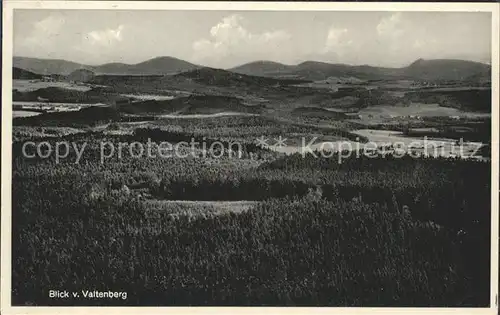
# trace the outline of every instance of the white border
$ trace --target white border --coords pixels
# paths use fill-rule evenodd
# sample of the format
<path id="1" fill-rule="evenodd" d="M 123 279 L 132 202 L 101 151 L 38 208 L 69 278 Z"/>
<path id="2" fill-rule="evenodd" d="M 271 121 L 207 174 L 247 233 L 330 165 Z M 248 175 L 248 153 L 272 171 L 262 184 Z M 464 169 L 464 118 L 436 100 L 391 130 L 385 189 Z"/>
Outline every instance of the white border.
<path id="1" fill-rule="evenodd" d="M 3 8 L 2 95 L 2 135 L 1 228 L 1 303 L 0 314 L 85 314 L 92 312 L 107 314 L 131 314 L 142 313 L 163 314 L 164 312 L 190 314 L 253 314 L 263 312 L 270 314 L 330 314 L 334 312 L 344 314 L 427 314 L 428 312 L 444 314 L 497 314 L 498 271 L 499 177 L 499 81 L 500 77 L 499 68 L 499 12 L 500 6 L 495 3 L 420 3 L 332 2 L 328 3 L 292 2 L 163 2 L 129 1 L 125 2 L 111 1 L 55 1 L 3 0 Z M 256 308 L 246 307 L 95 307 L 11 307 L 11 175 L 12 111 L 9 105 L 12 101 L 12 49 L 13 35 L 11 31 L 13 26 L 13 9 L 76 9 L 131 10 L 215 10 L 292 11 L 296 10 L 305 11 L 453 11 L 458 12 L 471 11 L 492 12 L 492 168 L 492 191 L 491 278 L 492 276 L 490 308 L 359 308 L 304 307 L 298 308 L 260 307 Z"/>

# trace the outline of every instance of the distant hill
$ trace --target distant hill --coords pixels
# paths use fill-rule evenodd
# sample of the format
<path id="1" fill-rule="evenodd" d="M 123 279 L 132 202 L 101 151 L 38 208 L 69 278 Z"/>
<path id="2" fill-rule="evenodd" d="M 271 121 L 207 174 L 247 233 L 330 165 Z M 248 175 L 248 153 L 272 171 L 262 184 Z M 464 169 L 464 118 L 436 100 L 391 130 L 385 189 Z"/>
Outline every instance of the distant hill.
<path id="1" fill-rule="evenodd" d="M 93 68 L 94 72 L 99 75 L 103 74 L 114 75 L 118 75 L 127 73 L 128 69 L 132 66 L 131 65 L 123 63 L 108 63 Z"/>
<path id="2" fill-rule="evenodd" d="M 13 79 L 19 79 L 28 80 L 41 79 L 42 77 L 42 75 L 29 71 L 15 67 L 13 67 Z"/>
<path id="3" fill-rule="evenodd" d="M 285 65 L 273 62 L 265 61 L 259 61 L 246 64 L 229 70 L 232 71 L 249 75 L 272 77 L 285 77 L 318 81 L 334 77 L 348 77 L 354 80 L 377 78 L 381 76 L 387 76 L 397 71 L 396 69 L 372 67 L 370 66 L 354 66 L 343 64 L 333 64 L 324 62 L 312 61 L 308 61 L 295 65 Z"/>
<path id="4" fill-rule="evenodd" d="M 98 74 L 130 75 L 164 75 L 175 74 L 181 72 L 193 70 L 202 67 L 173 57 L 158 57 L 137 64 L 111 63 L 94 67 L 94 71 Z"/>
<path id="5" fill-rule="evenodd" d="M 283 65 L 278 63 L 263 61 L 254 62 L 230 69 L 232 71 L 249 75 L 259 75 L 269 77 L 280 77 L 287 76 L 307 80 L 321 81 L 333 77 L 348 77 L 354 80 L 402 79 L 423 80 L 469 80 L 474 81 L 483 80 L 488 80 L 491 72 L 491 66 L 486 64 L 476 62 L 461 60 L 445 59 L 427 60 L 419 59 L 406 67 L 398 68 L 377 67 L 366 65 L 362 65 L 356 66 L 344 64 L 333 64 L 324 62 L 312 61 L 307 61 L 294 66 Z"/>
<path id="6" fill-rule="evenodd" d="M 14 67 L 45 75 L 50 74 L 68 75 L 74 71 L 83 69 L 95 72 L 97 74 L 122 75 L 162 75 L 173 74 L 200 68 L 200 66 L 172 57 L 160 57 L 151 59 L 137 64 L 111 63 L 95 66 L 80 64 L 64 60 L 54 59 L 42 59 L 22 57 L 14 57 L 13 61 Z"/>
<path id="7" fill-rule="evenodd" d="M 87 82 L 91 81 L 95 77 L 95 73 L 92 71 L 84 69 L 79 69 L 74 71 L 67 76 L 68 81 L 83 82 Z"/>
<path id="8" fill-rule="evenodd" d="M 261 109 L 259 106 L 248 106 L 243 104 L 241 99 L 228 96 L 200 95 L 198 96 L 193 96 L 176 98 L 171 100 L 157 101 L 152 100 L 124 105 L 120 108 L 120 112 L 135 114 L 174 114 L 179 115 L 202 114 L 212 114 L 224 112 L 253 113 L 260 113 Z"/>
<path id="9" fill-rule="evenodd" d="M 269 61 L 257 61 L 249 63 L 229 69 L 229 71 L 244 74 L 258 76 L 283 76 L 292 75 L 295 68 L 294 66 L 287 65 L 275 62 Z"/>
<path id="10" fill-rule="evenodd" d="M 386 78 L 395 78 L 398 74 L 398 70 L 391 68 L 375 67 L 366 65 L 356 66 L 341 64 L 332 64 L 323 62 L 307 61 L 296 66 L 296 72 L 298 76 L 305 78 L 309 78 L 313 80 L 324 80 L 330 77 L 353 77 L 358 79 L 367 80 Z"/>
<path id="11" fill-rule="evenodd" d="M 170 57 L 160 57 L 152 59 L 134 65 L 134 69 L 140 69 L 140 73 L 145 73 L 149 75 L 160 74 L 169 74 L 182 72 L 197 69 L 202 67 L 176 58 Z"/>
<path id="12" fill-rule="evenodd" d="M 443 59 L 427 60 L 419 59 L 407 67 L 402 69 L 402 74 L 412 78 L 418 78 L 422 80 L 467 80 L 468 78 L 479 77 L 491 77 L 491 66 L 483 63 L 469 61 L 449 59 Z"/>
<path id="13" fill-rule="evenodd" d="M 196 80 L 209 81 L 224 85 L 222 81 L 229 80 L 227 84 L 236 79 L 247 82 L 256 81 L 255 77 L 280 79 L 280 84 L 290 84 L 283 80 L 292 79 L 308 81 L 319 81 L 331 78 L 349 78 L 352 82 L 363 80 L 405 79 L 423 81 L 458 80 L 476 82 L 489 82 L 491 73 L 491 66 L 483 63 L 454 59 L 418 60 L 406 67 L 398 68 L 391 68 L 362 65 L 333 64 L 315 61 L 308 61 L 295 65 L 287 65 L 270 61 L 256 61 L 226 70 L 208 68 L 172 57 L 158 57 L 137 64 L 111 63 L 95 66 L 81 64 L 64 60 L 52 59 L 43 59 L 20 57 L 14 57 L 14 67 L 42 75 L 52 74 L 67 75 L 77 70 L 83 69 L 93 71 L 97 75 L 168 75 L 184 73 Z M 240 75 L 253 76 L 253 78 L 243 77 L 237 77 L 236 74 Z M 214 79 L 210 81 L 209 75 L 217 75 Z"/>
<path id="14" fill-rule="evenodd" d="M 286 85 L 297 84 L 307 82 L 303 80 L 284 79 L 247 75 L 219 69 L 209 68 L 203 68 L 181 73 L 175 76 L 178 77 L 187 78 L 199 83 L 206 85 L 225 86 L 229 87 L 242 86 L 259 86 L 276 87 Z"/>
<path id="15" fill-rule="evenodd" d="M 21 69 L 44 75 L 54 74 L 67 75 L 76 70 L 81 69 L 90 69 L 92 67 L 85 65 L 59 59 L 42 59 L 23 57 L 13 57 L 13 66 Z"/>

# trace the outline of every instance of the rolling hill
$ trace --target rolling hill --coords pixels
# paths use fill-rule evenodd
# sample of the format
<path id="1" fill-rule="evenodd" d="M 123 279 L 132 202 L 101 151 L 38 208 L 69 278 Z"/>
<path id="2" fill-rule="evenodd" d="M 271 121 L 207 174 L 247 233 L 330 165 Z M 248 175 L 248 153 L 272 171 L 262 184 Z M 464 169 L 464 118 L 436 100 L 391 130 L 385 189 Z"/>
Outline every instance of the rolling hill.
<path id="1" fill-rule="evenodd" d="M 108 91 L 104 88 L 94 88 L 88 91 L 81 91 L 57 87 L 48 87 L 30 91 L 13 91 L 12 97 L 13 101 L 28 102 L 36 102 L 41 98 L 46 99 L 50 102 L 57 103 L 83 103 L 87 104 L 104 103 L 113 103 L 114 100 L 123 98 Z"/>
<path id="2" fill-rule="evenodd" d="M 248 75 L 261 76 L 287 76 L 291 75 L 294 76 L 293 72 L 295 67 L 276 62 L 268 61 L 257 61 L 249 63 L 233 68 L 227 70 L 229 71 Z"/>
<path id="3" fill-rule="evenodd" d="M 209 85 L 227 87 L 231 87 L 240 86 L 238 87 L 263 86 L 269 87 L 276 86 L 282 86 L 307 82 L 304 80 L 286 79 L 274 78 L 242 74 L 224 70 L 205 67 L 182 73 L 176 75 L 177 78 L 186 78 L 205 85 Z"/>
<path id="4" fill-rule="evenodd" d="M 13 66 L 18 68 L 39 74 L 44 75 L 54 74 L 67 75 L 78 69 L 85 69 L 92 70 L 90 66 L 84 65 L 69 61 L 58 59 L 43 59 L 23 57 L 13 57 Z"/>
<path id="5" fill-rule="evenodd" d="M 42 77 L 43 76 L 36 73 L 15 67 L 13 67 L 13 79 L 32 80 L 37 79 L 41 79 Z"/>
<path id="6" fill-rule="evenodd" d="M 136 64 L 114 63 L 109 63 L 96 66 L 81 64 L 69 61 L 57 59 L 43 59 L 23 57 L 13 57 L 13 65 L 18 68 L 39 74 L 46 75 L 51 74 L 68 75 L 74 71 L 82 69 L 92 71 L 98 74 L 121 75 L 162 75 L 173 74 L 200 68 L 200 66 L 172 57 L 158 57 Z"/>
<path id="7" fill-rule="evenodd" d="M 483 112 L 491 113 L 492 109 L 492 102 L 491 100 L 492 96 L 491 89 L 465 89 L 467 90 L 435 91 L 427 91 L 409 92 L 405 94 L 405 98 L 412 102 L 417 103 L 438 104 L 444 107 L 451 107 L 466 111 Z"/>
<path id="8" fill-rule="evenodd" d="M 463 60 L 451 59 L 417 60 L 406 67 L 396 68 L 391 68 L 362 65 L 333 64 L 324 62 L 312 61 L 306 61 L 296 65 L 287 65 L 270 61 L 256 61 L 226 70 L 209 68 L 194 64 L 172 57 L 158 57 L 137 64 L 111 63 L 96 66 L 86 65 L 59 59 L 43 59 L 20 57 L 14 57 L 14 67 L 41 75 L 51 74 L 68 75 L 76 70 L 84 69 L 92 71 L 97 75 L 128 75 L 133 76 L 144 75 L 166 75 L 179 74 L 197 81 L 206 81 L 225 86 L 232 81 L 246 82 L 247 84 L 251 81 L 265 81 L 265 84 L 273 84 L 268 78 L 279 79 L 275 84 L 290 84 L 291 79 L 307 81 L 319 81 L 331 78 L 349 78 L 353 80 L 374 80 L 407 79 L 421 81 L 438 81 L 457 80 L 475 82 L 489 82 L 491 74 L 491 65 Z"/>
<path id="9" fill-rule="evenodd" d="M 108 63 L 95 67 L 93 69 L 96 74 L 105 74 L 114 75 L 123 74 L 127 72 L 127 71 L 131 66 L 127 64 L 123 63 Z"/>
<path id="10" fill-rule="evenodd" d="M 130 114 L 173 114 L 180 115 L 203 114 L 212 114 L 224 112 L 252 113 L 255 114 L 260 113 L 262 107 L 256 106 L 248 106 L 243 104 L 241 99 L 227 96 L 203 95 L 205 96 L 197 96 L 181 97 L 170 100 L 159 101 L 151 100 L 129 104 L 121 106 L 119 110 L 122 112 Z"/>
<path id="11" fill-rule="evenodd" d="M 232 71 L 249 75 L 257 75 L 269 77 L 280 77 L 287 76 L 294 77 L 306 80 L 325 80 L 331 77 L 350 77 L 365 80 L 396 79 L 427 80 L 431 81 L 440 80 L 470 80 L 474 81 L 488 79 L 491 72 L 491 66 L 486 64 L 463 60 L 445 59 L 427 60 L 419 59 L 406 67 L 396 68 L 377 67 L 366 65 L 362 65 L 356 66 L 344 64 L 333 64 L 324 62 L 312 61 L 306 61 L 294 66 L 290 66 L 272 62 L 262 61 L 250 63 L 230 69 Z"/>
<path id="12" fill-rule="evenodd" d="M 450 59 L 441 59 L 429 60 L 419 59 L 406 67 L 401 69 L 403 75 L 412 78 L 418 78 L 422 80 L 466 80 L 475 77 L 491 77 L 491 66 L 483 63 L 469 61 Z"/>
<path id="13" fill-rule="evenodd" d="M 94 67 L 94 71 L 98 74 L 123 75 L 164 75 L 175 74 L 181 72 L 188 71 L 200 68 L 200 66 L 172 57 L 158 57 L 140 63 L 134 64 L 114 63 L 110 63 Z"/>
<path id="14" fill-rule="evenodd" d="M 372 66 L 353 66 L 345 64 L 332 64 L 324 62 L 312 61 L 306 61 L 297 65 L 285 65 L 277 63 L 265 61 L 249 63 L 229 70 L 232 71 L 249 75 L 259 75 L 269 77 L 293 77 L 308 80 L 325 80 L 331 77 L 352 77 L 360 79 L 380 78 L 382 75 L 387 76 L 397 71 L 397 69 L 370 67 Z"/>
<path id="15" fill-rule="evenodd" d="M 78 82 L 88 82 L 92 80 L 95 76 L 95 73 L 92 71 L 84 69 L 78 69 L 69 74 L 67 77 L 68 80 Z"/>

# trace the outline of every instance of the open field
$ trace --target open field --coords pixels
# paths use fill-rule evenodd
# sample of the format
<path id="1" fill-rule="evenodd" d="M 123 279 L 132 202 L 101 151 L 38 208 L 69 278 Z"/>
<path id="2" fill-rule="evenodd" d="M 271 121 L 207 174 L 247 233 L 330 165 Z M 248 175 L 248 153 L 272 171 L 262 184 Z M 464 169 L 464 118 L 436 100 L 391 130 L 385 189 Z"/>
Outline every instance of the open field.
<path id="1" fill-rule="evenodd" d="M 457 117 L 488 117 L 491 115 L 487 113 L 482 113 L 462 111 L 455 108 L 446 107 L 442 107 L 437 104 L 431 104 L 413 103 L 407 106 L 378 106 L 365 108 L 359 111 L 359 115 L 366 116 L 379 116 L 388 118 L 392 118 L 408 116 L 433 117 L 439 117 L 441 116 L 448 117 L 452 116 Z"/>
<path id="2" fill-rule="evenodd" d="M 145 216 L 163 216 L 163 214 L 156 213 L 160 211 L 170 213 L 173 218 L 181 216 L 200 217 L 215 215 L 222 215 L 230 213 L 240 213 L 246 211 L 255 207 L 258 203 L 254 201 L 203 201 L 181 200 L 147 200 L 144 205 L 149 209 Z"/>
<path id="3" fill-rule="evenodd" d="M 160 100 L 158 101 L 165 100 L 170 100 L 174 98 L 174 96 L 165 95 L 145 94 L 121 94 L 121 96 L 132 98 L 140 100 Z"/>
<path id="4" fill-rule="evenodd" d="M 20 117 L 28 117 L 35 116 L 41 114 L 38 112 L 29 111 L 19 110 L 15 110 L 11 113 L 13 113 L 13 118 Z"/>
<path id="5" fill-rule="evenodd" d="M 14 141 L 19 141 L 31 139 L 36 139 L 48 137 L 57 137 L 66 136 L 70 134 L 86 132 L 88 130 L 68 127 L 38 127 L 22 126 L 18 126 L 13 128 L 13 132 L 12 136 Z"/>
<path id="6" fill-rule="evenodd" d="M 220 113 L 208 114 L 197 114 L 177 115 L 157 115 L 158 118 L 165 118 L 180 119 L 184 119 L 201 118 L 199 119 L 206 118 L 222 117 L 231 116 L 254 116 L 258 114 L 245 113 L 231 112 L 218 112 Z"/>
<path id="7" fill-rule="evenodd" d="M 332 140 L 328 141 L 322 137 L 315 140 L 313 135 L 310 135 L 301 142 L 294 145 L 290 143 L 288 145 L 280 147 L 270 147 L 270 149 L 279 152 L 289 154 L 299 153 L 302 154 L 312 151 L 324 152 L 323 154 L 329 155 L 333 152 L 337 152 L 346 150 L 354 152 L 360 151 L 366 154 L 370 153 L 374 153 L 382 155 L 395 155 L 400 156 L 404 154 L 408 154 L 418 156 L 449 157 L 460 157 L 466 159 L 488 159 L 490 156 L 481 156 L 479 149 L 486 144 L 479 142 L 465 142 L 460 145 L 453 139 L 430 137 L 426 139 L 420 136 L 419 132 L 424 132 L 425 135 L 439 134 L 439 131 L 429 130 L 416 130 L 414 135 L 410 134 L 406 135 L 401 132 L 395 131 L 363 129 L 364 130 L 356 130 L 352 133 L 359 135 L 359 139 L 365 138 L 370 140 L 367 144 L 360 141 Z"/>
<path id="8" fill-rule="evenodd" d="M 51 87 L 55 87 L 75 90 L 79 91 L 84 92 L 91 90 L 90 86 L 83 85 L 79 85 L 66 82 L 46 82 L 39 80 L 13 80 L 13 89 L 18 91 L 23 92 L 35 91 L 39 89 Z"/>

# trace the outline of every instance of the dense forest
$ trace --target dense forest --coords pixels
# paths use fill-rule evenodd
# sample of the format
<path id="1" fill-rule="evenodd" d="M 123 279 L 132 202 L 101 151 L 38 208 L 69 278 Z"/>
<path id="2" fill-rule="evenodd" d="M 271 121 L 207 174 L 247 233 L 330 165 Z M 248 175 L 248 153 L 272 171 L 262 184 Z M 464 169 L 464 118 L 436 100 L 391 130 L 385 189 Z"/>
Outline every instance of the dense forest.
<path id="1" fill-rule="evenodd" d="M 89 143 L 79 165 L 70 156 L 59 164 L 53 159 L 27 159 L 21 156 L 21 143 L 13 144 L 13 305 L 115 304 L 120 305 L 245 305 L 412 306 L 486 306 L 489 302 L 490 163 L 452 159 L 376 158 L 350 158 L 339 164 L 337 159 L 295 155 L 278 158 L 261 157 L 257 166 L 251 160 L 222 158 L 218 161 L 196 158 L 112 158 L 104 164 L 99 161 L 99 142 L 112 139 L 98 132 L 70 135 L 72 141 Z M 162 205 L 162 201 L 183 200 L 203 201 L 254 200 L 256 204 L 247 211 L 197 216 L 176 214 L 179 210 L 175 203 L 167 203 L 157 209 L 151 208 L 146 197 Z M 47 298 L 48 288 L 72 290 L 94 289 L 128 291 L 128 300 L 56 300 Z M 155 140 L 183 141 L 182 134 L 140 129 L 129 137 L 141 142 L 146 136 Z M 249 146 L 246 150 L 261 150 L 265 156 L 266 150 Z"/>

